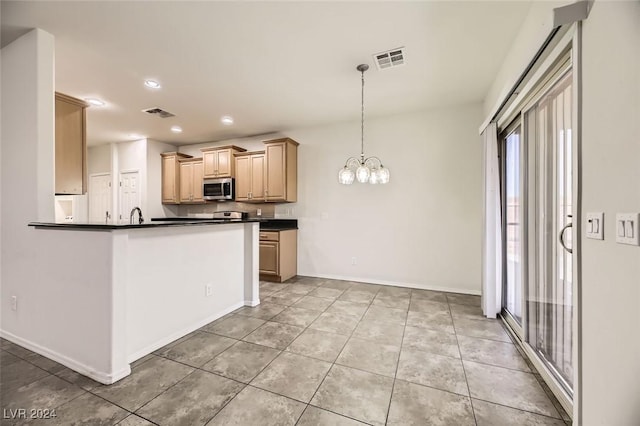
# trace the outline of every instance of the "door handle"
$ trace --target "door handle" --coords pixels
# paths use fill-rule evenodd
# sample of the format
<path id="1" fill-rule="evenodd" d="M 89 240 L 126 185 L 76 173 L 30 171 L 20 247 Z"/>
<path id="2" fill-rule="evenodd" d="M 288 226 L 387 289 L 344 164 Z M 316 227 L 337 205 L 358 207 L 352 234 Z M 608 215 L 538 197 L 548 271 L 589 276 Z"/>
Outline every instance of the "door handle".
<path id="1" fill-rule="evenodd" d="M 559 234 L 559 241 L 562 246 L 565 250 L 571 254 L 572 254 L 572 248 L 568 248 L 565 243 L 564 239 L 565 231 L 570 228 L 572 227 L 572 223 L 567 223 L 562 229 Z"/>

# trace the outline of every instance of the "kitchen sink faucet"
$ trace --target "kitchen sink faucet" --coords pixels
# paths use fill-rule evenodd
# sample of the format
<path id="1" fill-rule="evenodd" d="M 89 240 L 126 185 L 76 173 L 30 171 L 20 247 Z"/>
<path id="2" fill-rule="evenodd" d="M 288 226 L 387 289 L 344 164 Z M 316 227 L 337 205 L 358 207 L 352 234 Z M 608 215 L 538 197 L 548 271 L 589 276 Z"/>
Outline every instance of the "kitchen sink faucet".
<path id="1" fill-rule="evenodd" d="M 133 224 L 133 219 L 135 211 L 137 210 L 139 215 L 139 219 L 138 223 L 141 224 L 144 222 L 142 211 L 139 207 L 135 207 L 131 210 L 130 217 L 130 224 Z"/>

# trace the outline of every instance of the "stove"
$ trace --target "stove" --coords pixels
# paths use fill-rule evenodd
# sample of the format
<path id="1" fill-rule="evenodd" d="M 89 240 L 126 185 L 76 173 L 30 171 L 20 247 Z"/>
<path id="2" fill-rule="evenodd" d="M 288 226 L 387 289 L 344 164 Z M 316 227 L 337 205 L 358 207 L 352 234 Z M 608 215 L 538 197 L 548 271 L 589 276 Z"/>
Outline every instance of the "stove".
<path id="1" fill-rule="evenodd" d="M 249 216 L 247 212 L 233 211 L 217 211 L 219 212 L 214 212 L 212 216 L 212 219 L 232 220 L 238 220 L 245 219 Z"/>

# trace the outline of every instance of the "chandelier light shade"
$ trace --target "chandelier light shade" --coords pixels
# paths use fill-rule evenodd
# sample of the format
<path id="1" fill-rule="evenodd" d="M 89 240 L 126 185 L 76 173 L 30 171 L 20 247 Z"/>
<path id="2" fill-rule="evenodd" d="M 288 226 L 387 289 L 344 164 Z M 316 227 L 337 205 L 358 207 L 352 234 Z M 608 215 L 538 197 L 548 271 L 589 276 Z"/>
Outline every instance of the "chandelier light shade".
<path id="1" fill-rule="evenodd" d="M 361 73 L 361 149 L 360 158 L 350 157 L 346 162 L 344 166 L 339 172 L 338 177 L 339 183 L 346 185 L 350 185 L 356 180 L 361 183 L 380 184 L 385 184 L 389 182 L 390 174 L 388 169 L 384 167 L 381 161 L 378 157 L 371 157 L 365 158 L 364 148 L 364 73 L 370 67 L 366 64 L 359 64 L 356 69 Z"/>

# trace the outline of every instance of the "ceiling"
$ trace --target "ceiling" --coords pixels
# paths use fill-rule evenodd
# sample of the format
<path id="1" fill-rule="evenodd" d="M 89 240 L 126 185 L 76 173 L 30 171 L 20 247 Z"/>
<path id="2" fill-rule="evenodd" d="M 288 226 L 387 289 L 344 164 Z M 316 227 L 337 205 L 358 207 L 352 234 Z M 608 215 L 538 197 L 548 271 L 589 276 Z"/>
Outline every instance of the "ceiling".
<path id="1" fill-rule="evenodd" d="M 36 26 L 55 36 L 56 90 L 80 98 L 98 97 L 108 104 L 88 109 L 88 141 L 90 145 L 135 139 L 134 134 L 176 144 L 214 141 L 357 119 L 360 113 L 360 73 L 354 68 L 362 62 L 372 66 L 366 73 L 365 107 L 367 116 L 379 116 L 441 106 L 480 102 L 486 94 L 532 2 L 528 1 L 412 2 L 114 2 L 43 2 L 1 1 L 2 42 L 4 46 Z M 406 51 L 406 65 L 381 71 L 374 66 L 372 54 L 403 46 Z M 141 110 L 157 106 L 177 116 L 165 119 L 146 115 Z M 150 90 L 142 84 L 145 79 L 156 79 L 163 87 Z M 232 115 L 236 122 L 228 127 L 219 122 L 222 115 Z M 169 130 L 172 125 L 180 125 L 184 132 L 176 135 Z"/>

